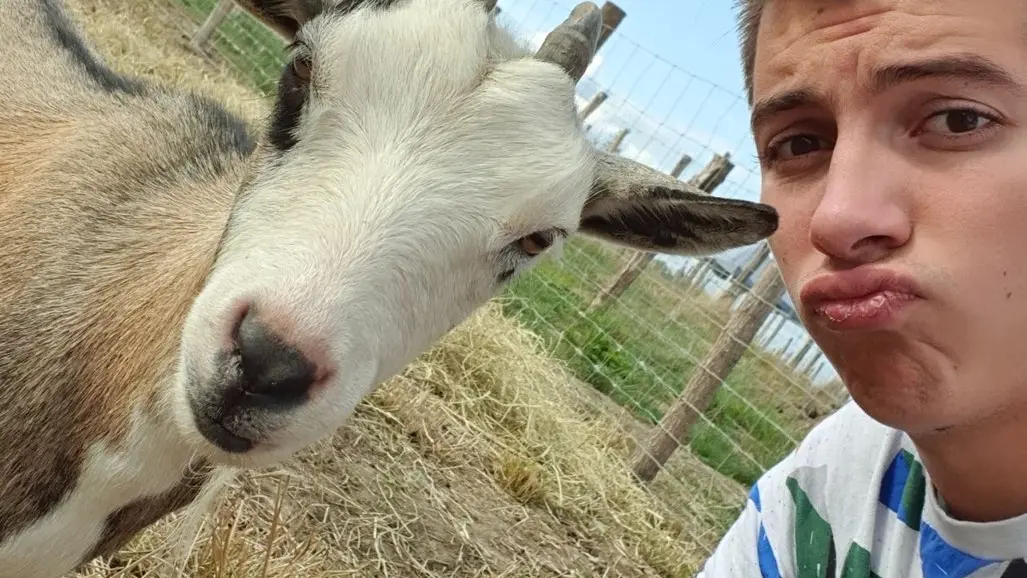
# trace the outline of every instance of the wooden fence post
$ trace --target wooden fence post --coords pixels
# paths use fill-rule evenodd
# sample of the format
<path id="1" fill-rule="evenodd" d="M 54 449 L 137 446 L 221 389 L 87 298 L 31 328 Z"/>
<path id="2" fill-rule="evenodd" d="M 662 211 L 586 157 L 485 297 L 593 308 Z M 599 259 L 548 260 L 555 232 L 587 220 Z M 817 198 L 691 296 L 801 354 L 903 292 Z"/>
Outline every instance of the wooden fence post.
<path id="1" fill-rule="evenodd" d="M 592 113 L 607 100 L 609 94 L 604 91 L 599 91 L 589 100 L 579 113 L 579 118 L 583 121 L 587 119 Z"/>
<path id="2" fill-rule="evenodd" d="M 684 279 L 684 284 L 690 288 L 696 285 L 700 277 L 703 275 L 710 264 L 710 257 L 702 257 L 697 260 L 696 266 L 691 269 Z"/>
<path id="3" fill-rule="evenodd" d="M 703 191 L 710 193 L 724 182 L 727 176 L 734 168 L 734 163 L 730 160 L 731 156 L 729 152 L 722 154 L 715 154 L 709 163 L 698 173 L 689 180 L 688 184 L 698 188 Z"/>
<path id="4" fill-rule="evenodd" d="M 655 252 L 638 251 L 621 268 L 611 282 L 606 285 L 594 298 L 586 310 L 591 311 L 603 307 L 612 299 L 620 296 L 641 274 L 648 265 L 656 256 Z M 727 174 L 735 166 L 729 161 L 730 153 L 723 155 L 715 155 L 711 162 L 688 182 L 703 192 L 710 193 L 723 182 Z M 670 174 L 677 179 L 691 161 L 691 156 L 683 155 L 679 160 Z"/>
<path id="5" fill-rule="evenodd" d="M 823 356 L 823 352 L 818 350 L 813 356 L 805 365 L 803 370 L 800 371 L 810 377 L 813 369 Z"/>
<path id="6" fill-rule="evenodd" d="M 787 315 L 781 314 L 778 317 L 776 326 L 763 341 L 763 346 L 768 348 L 780 331 L 788 321 Z"/>
<path id="7" fill-rule="evenodd" d="M 733 301 L 740 295 L 745 288 L 745 280 L 757 271 L 766 261 L 769 257 L 770 253 L 770 248 L 768 243 L 765 241 L 760 243 L 756 251 L 747 263 L 740 269 L 736 275 L 731 276 L 729 280 L 730 284 L 725 293 L 726 298 Z"/>
<path id="8" fill-rule="evenodd" d="M 789 338 L 783 346 L 777 350 L 778 357 L 783 357 L 785 353 L 791 346 L 795 338 Z"/>
<path id="9" fill-rule="evenodd" d="M 808 375 L 809 379 L 812 381 L 816 375 L 818 375 L 822 370 L 824 365 L 824 361 L 821 361 L 821 362 L 817 364 L 814 371 L 810 372 Z"/>
<path id="10" fill-rule="evenodd" d="M 699 288 L 704 291 L 710 280 L 710 277 L 716 275 L 713 271 L 714 259 L 708 256 L 709 257 L 704 257 L 703 268 L 695 281 L 694 287 Z"/>
<path id="11" fill-rule="evenodd" d="M 601 9 L 603 24 L 603 28 L 597 41 L 596 53 L 598 53 L 602 46 L 618 27 L 623 20 L 626 14 L 620 7 L 611 2 L 605 2 Z M 596 109 L 606 101 L 609 95 L 604 91 L 598 91 L 579 113 L 579 118 L 583 121 L 589 117 Z M 498 5 L 496 9 L 498 11 Z"/>
<path id="12" fill-rule="evenodd" d="M 196 51 L 202 53 L 214 32 L 225 20 L 235 8 L 235 4 L 234 0 L 220 0 L 211 11 L 205 20 L 190 39 L 189 46 Z"/>
<path id="13" fill-rule="evenodd" d="M 602 47 L 620 24 L 626 15 L 624 11 L 614 3 L 607 1 L 602 5 L 601 9 L 603 24 L 603 28 L 598 39 L 597 44 L 596 53 Z"/>
<path id="14" fill-rule="evenodd" d="M 688 442 L 691 430 L 711 404 L 717 392 L 732 370 L 784 291 L 785 287 L 776 264 L 771 264 L 762 271 L 751 292 L 740 307 L 732 313 L 726 325 L 703 360 L 698 364 L 681 394 L 664 416 L 659 425 L 652 429 L 647 439 L 639 446 L 632 460 L 632 470 L 637 479 L 646 484 L 653 479 L 679 446 Z"/>
<path id="15" fill-rule="evenodd" d="M 772 311 L 768 316 L 766 321 L 757 332 L 754 337 L 754 342 L 763 343 L 767 335 L 772 332 L 774 324 L 779 316 L 776 312 Z"/>
<path id="16" fill-rule="evenodd" d="M 814 344 L 813 339 L 807 335 L 805 342 L 799 351 L 792 358 L 789 363 L 790 367 L 797 368 L 802 359 L 805 357 Z"/>
<path id="17" fill-rule="evenodd" d="M 687 154 L 683 154 L 669 174 L 677 179 L 692 161 L 693 160 L 691 156 Z"/>
<path id="18" fill-rule="evenodd" d="M 618 153 L 623 141 L 631 130 L 628 128 L 623 128 L 618 131 L 607 145 L 606 150 L 610 153 Z"/>

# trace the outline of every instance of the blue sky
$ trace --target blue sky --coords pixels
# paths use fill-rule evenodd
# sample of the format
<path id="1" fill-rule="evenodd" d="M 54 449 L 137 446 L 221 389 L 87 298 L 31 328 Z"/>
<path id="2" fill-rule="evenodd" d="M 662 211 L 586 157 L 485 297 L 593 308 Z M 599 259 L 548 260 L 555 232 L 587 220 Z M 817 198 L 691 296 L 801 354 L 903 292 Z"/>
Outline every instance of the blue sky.
<path id="1" fill-rule="evenodd" d="M 702 168 L 715 153 L 730 153 L 735 167 L 715 195 L 755 201 L 759 199 L 760 175 L 752 139 L 740 61 L 733 0 L 614 0 L 627 14 L 617 30 L 604 46 L 578 87 L 581 105 L 598 90 L 606 90 L 611 96 L 586 122 L 597 141 L 605 142 L 622 127 L 631 129 L 619 153 L 669 173 L 683 152 L 694 159 L 682 176 L 684 180 Z M 537 46 L 548 32 L 565 19 L 578 0 L 499 0 L 501 22 L 511 25 L 518 34 Z M 791 354 L 807 339 L 802 327 L 789 322 L 787 331 L 780 333 L 771 347 L 788 349 Z M 756 247 L 750 246 L 718 254 L 716 259 L 729 269 L 744 265 Z M 694 260 L 663 255 L 657 258 L 671 266 L 693 266 Z M 829 365 L 817 374 L 818 382 L 837 376 Z M 791 306 L 787 294 L 781 300 Z"/>
<path id="2" fill-rule="evenodd" d="M 606 43 L 578 88 L 582 104 L 598 90 L 608 91 L 610 97 L 586 122 L 595 141 L 606 142 L 621 128 L 630 128 L 620 154 L 669 172 L 683 153 L 693 158 L 681 178 L 687 178 L 702 168 L 714 154 L 728 152 L 736 165 L 716 195 L 758 201 L 760 179 L 748 119 L 732 0 L 615 0 L 627 14 L 616 32 Z M 502 22 L 510 24 L 519 35 L 536 44 L 569 14 L 577 0 L 499 0 Z M 730 266 L 745 260 L 752 247 L 722 254 Z"/>
<path id="3" fill-rule="evenodd" d="M 751 133 L 739 54 L 733 0 L 614 0 L 627 14 L 617 30 L 604 46 L 578 87 L 581 105 L 598 90 L 606 90 L 611 97 L 586 121 L 595 140 L 602 143 L 623 127 L 631 129 L 619 153 L 669 173 L 684 152 L 694 159 L 682 176 L 684 180 L 702 168 L 715 153 L 730 153 L 735 167 L 715 195 L 755 201 L 759 199 L 760 175 Z M 564 20 L 578 0 L 499 0 L 501 22 L 511 25 L 517 33 L 537 47 L 547 33 Z M 808 338 L 801 325 L 789 322 L 768 346 L 794 354 Z M 747 262 L 755 246 L 726 251 L 715 257 L 730 270 Z M 820 384 L 838 376 L 832 366 L 826 362 L 813 378 Z M 695 260 L 663 255 L 656 257 L 672 267 L 694 266 Z M 792 306 L 786 294 L 781 303 Z"/>
<path id="4" fill-rule="evenodd" d="M 759 182 L 748 122 L 731 0 L 617 0 L 627 15 L 579 86 L 581 97 L 587 98 L 600 88 L 610 93 L 610 98 L 589 121 L 597 133 L 613 135 L 621 126 L 630 128 L 623 154 L 669 171 L 683 152 L 694 158 L 684 177 L 700 169 L 714 152 L 730 152 L 737 167 L 716 194 L 753 200 L 757 199 Z M 512 25 L 524 37 L 537 42 L 567 15 L 575 0 L 500 0 L 501 18 Z"/>

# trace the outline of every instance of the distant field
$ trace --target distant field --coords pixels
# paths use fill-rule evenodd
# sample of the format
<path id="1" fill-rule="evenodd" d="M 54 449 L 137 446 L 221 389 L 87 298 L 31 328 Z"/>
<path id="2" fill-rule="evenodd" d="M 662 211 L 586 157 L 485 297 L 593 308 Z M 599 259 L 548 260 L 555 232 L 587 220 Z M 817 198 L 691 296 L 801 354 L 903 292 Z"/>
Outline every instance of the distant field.
<path id="1" fill-rule="evenodd" d="M 602 284 L 613 277 L 628 254 L 580 237 L 571 243 L 562 259 L 545 263 L 512 285 L 505 311 L 519 318 L 545 339 L 552 352 L 569 363 L 578 377 L 632 411 L 637 418 L 648 423 L 657 423 L 668 405 L 674 401 L 727 320 L 727 304 L 673 282 L 661 275 L 662 267 L 655 260 L 626 293 L 608 307 L 592 313 L 582 314 Z M 794 445 L 790 438 L 800 439 L 816 420 L 804 413 L 811 400 L 808 378 L 788 368 L 768 352 L 760 356 L 748 351 L 727 379 L 706 415 L 711 423 L 700 422 L 693 431 L 691 450 L 712 468 L 748 486 L 768 467 L 783 457 Z M 814 394 L 820 407 L 830 405 L 826 394 Z"/>

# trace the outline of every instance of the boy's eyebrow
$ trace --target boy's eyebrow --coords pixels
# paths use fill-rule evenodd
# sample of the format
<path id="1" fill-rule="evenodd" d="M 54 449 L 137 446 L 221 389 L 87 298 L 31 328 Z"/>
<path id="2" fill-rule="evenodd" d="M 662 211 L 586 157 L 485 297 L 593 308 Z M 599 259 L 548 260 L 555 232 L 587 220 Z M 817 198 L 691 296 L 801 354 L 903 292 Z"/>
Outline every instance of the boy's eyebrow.
<path id="1" fill-rule="evenodd" d="M 751 129 L 755 132 L 758 126 L 775 116 L 808 105 L 822 102 L 826 100 L 821 94 L 809 89 L 798 89 L 787 91 L 761 99 L 753 105 L 751 115 Z"/>
<path id="2" fill-rule="evenodd" d="M 991 60 L 976 54 L 953 54 L 908 62 L 884 65 L 871 71 L 867 88 L 871 94 L 877 94 L 901 83 L 928 78 L 946 78 L 963 80 L 980 85 L 991 85 L 1021 94 L 1026 92 L 1023 84 L 1004 68 Z M 825 102 L 825 96 L 810 89 L 797 89 L 770 96 L 757 101 L 752 108 L 750 125 L 753 131 L 761 124 L 773 116 L 807 105 Z"/>
<path id="3" fill-rule="evenodd" d="M 1003 67 L 991 60 L 980 55 L 967 53 L 941 56 L 905 63 L 892 64 L 873 70 L 869 88 L 872 93 L 879 93 L 897 84 L 925 78 L 939 77 L 969 81 L 1022 92 L 1024 87 L 1014 76 Z"/>

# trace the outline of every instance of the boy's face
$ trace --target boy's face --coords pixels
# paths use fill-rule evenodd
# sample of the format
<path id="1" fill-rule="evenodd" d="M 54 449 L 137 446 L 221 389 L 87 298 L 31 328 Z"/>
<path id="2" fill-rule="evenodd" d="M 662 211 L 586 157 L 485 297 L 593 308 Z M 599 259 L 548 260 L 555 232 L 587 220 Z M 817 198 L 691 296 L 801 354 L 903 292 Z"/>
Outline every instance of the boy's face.
<path id="1" fill-rule="evenodd" d="M 876 419 L 912 433 L 924 433 L 1027 407 L 1027 142 L 1027 4 L 1020 0 L 768 0 L 762 18 L 754 70 L 754 132 L 762 166 L 763 199 L 780 210 L 782 224 L 771 242 L 788 289 L 812 335 L 841 374 L 855 400 Z"/>

